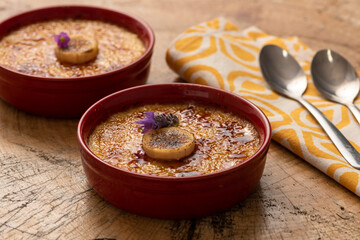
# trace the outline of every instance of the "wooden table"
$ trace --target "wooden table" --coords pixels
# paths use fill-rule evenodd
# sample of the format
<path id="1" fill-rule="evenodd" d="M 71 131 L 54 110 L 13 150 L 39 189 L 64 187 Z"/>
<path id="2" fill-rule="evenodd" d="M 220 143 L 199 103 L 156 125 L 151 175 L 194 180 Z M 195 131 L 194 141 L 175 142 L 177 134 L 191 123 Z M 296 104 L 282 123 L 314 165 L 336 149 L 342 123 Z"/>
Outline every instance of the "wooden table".
<path id="1" fill-rule="evenodd" d="M 204 218 L 179 221 L 152 219 L 134 215 L 115 208 L 100 198 L 87 183 L 81 164 L 76 135 L 77 119 L 69 120 L 48 119 L 29 115 L 15 109 L 2 101 L 0 101 L 0 235 L 1 239 L 174 239 L 360 239 L 360 202 L 358 197 L 273 141 L 271 145 L 264 174 L 259 185 L 247 200 L 222 213 Z M 89 4 L 129 12 L 146 20 L 154 29 L 157 39 L 149 83 L 161 83 L 177 81 L 177 77 L 167 66 L 165 60 L 165 51 L 171 40 L 188 27 L 223 15 L 241 28 L 255 25 L 267 32 L 282 37 L 296 35 L 313 49 L 331 48 L 347 57 L 360 70 L 360 2 L 356 0 L 311 0 L 297 1 L 259 0 L 251 2 L 244 0 L 196 0 L 169 1 L 165 0 L 135 0 L 131 1 L 119 0 L 62 0 L 60 4 Z M 20 12 L 40 7 L 59 4 L 59 0 L 0 0 L 0 20 Z"/>

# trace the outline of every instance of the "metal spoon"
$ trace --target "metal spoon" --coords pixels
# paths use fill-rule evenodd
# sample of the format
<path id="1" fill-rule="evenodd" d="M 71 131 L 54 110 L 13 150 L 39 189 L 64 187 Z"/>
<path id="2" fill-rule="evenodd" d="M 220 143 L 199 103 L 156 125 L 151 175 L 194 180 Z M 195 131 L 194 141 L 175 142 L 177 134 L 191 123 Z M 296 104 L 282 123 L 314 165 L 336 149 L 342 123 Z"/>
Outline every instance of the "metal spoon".
<path id="1" fill-rule="evenodd" d="M 270 86 L 279 93 L 298 101 L 313 115 L 341 153 L 346 161 L 355 168 L 360 169 L 360 155 L 339 130 L 323 115 L 321 111 L 305 100 L 302 96 L 307 86 L 307 80 L 304 72 L 295 59 L 285 50 L 274 45 L 265 45 L 260 52 L 260 65 L 262 73 L 265 79 Z"/>
<path id="2" fill-rule="evenodd" d="M 311 66 L 311 72 L 314 84 L 320 93 L 330 100 L 340 103 L 348 107 L 358 122 L 360 123 L 360 111 L 353 103 L 354 99 L 359 94 L 360 84 L 359 78 L 355 70 L 347 60 L 339 54 L 329 49 L 328 49 L 318 51 L 313 59 Z"/>

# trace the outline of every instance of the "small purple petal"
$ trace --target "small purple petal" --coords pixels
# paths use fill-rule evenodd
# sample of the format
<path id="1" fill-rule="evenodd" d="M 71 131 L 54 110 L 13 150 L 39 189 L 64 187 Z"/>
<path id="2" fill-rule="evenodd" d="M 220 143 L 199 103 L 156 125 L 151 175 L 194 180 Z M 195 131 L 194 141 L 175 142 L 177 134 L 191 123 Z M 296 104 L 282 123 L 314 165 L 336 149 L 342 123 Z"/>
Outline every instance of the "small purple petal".
<path id="1" fill-rule="evenodd" d="M 143 128 L 142 133 L 145 133 L 150 131 L 154 129 L 155 129 L 156 123 L 155 116 L 154 112 L 146 112 L 145 114 L 144 112 L 145 118 L 135 122 L 135 123 L 144 125 L 137 128 Z"/>
<path id="2" fill-rule="evenodd" d="M 157 114 L 156 117 L 154 112 L 146 112 L 145 114 L 144 112 L 145 118 L 134 122 L 143 126 L 136 127 L 142 129 L 142 133 L 150 132 L 148 131 L 154 130 L 165 127 L 173 126 L 177 126 L 179 124 L 179 120 L 177 116 L 171 113 L 169 114 L 165 114 L 165 113 L 158 115 Z"/>
<path id="3" fill-rule="evenodd" d="M 152 110 L 151 112 L 145 112 L 145 117 L 147 118 L 155 121 L 155 114 Z"/>
<path id="4" fill-rule="evenodd" d="M 59 47 L 63 48 L 67 48 L 68 47 L 68 43 L 70 40 L 70 38 L 67 33 L 63 32 L 59 33 L 61 34 L 55 35 L 54 39 L 57 43 Z"/>

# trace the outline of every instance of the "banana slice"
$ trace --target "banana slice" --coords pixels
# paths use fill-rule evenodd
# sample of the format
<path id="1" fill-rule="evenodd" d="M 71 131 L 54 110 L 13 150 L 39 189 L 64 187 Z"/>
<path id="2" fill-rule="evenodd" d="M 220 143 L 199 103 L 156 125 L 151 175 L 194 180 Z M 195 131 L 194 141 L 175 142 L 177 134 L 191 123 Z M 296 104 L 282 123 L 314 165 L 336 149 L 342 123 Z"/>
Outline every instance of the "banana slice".
<path id="1" fill-rule="evenodd" d="M 190 132 L 181 128 L 177 127 L 165 127 L 167 128 L 162 128 L 148 132 L 143 135 L 142 143 L 145 153 L 150 157 L 154 159 L 161 160 L 179 160 L 189 155 L 194 151 L 195 145 L 195 139 L 194 135 Z"/>
<path id="2" fill-rule="evenodd" d="M 98 45 L 96 39 L 90 36 L 81 34 L 76 34 L 74 35 L 70 35 L 70 40 L 67 48 L 62 48 L 58 46 L 55 49 L 55 54 L 57 58 L 60 62 L 74 64 L 81 64 L 89 61 L 97 57 L 98 51 Z"/>

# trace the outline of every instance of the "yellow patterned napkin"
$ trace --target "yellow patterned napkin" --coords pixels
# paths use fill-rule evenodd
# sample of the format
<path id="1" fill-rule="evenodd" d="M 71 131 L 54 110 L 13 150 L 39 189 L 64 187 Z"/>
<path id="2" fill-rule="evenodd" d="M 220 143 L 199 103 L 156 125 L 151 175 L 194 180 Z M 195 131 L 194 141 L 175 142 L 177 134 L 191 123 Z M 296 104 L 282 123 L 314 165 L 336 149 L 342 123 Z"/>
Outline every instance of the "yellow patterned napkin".
<path id="1" fill-rule="evenodd" d="M 296 37 L 292 37 L 284 39 L 269 35 L 255 27 L 240 30 L 223 17 L 191 27 L 181 34 L 171 43 L 166 55 L 166 59 L 170 68 L 188 82 L 213 86 L 238 94 L 254 103 L 261 108 L 268 117 L 272 126 L 272 138 L 356 194 L 360 197 L 360 171 L 353 168 L 346 162 L 310 113 L 297 102 L 282 96 L 272 91 L 263 78 L 259 66 L 258 60 L 260 49 L 266 44 L 276 44 L 287 50 L 298 60 L 308 77 L 308 88 L 304 96 L 307 100 L 317 107 L 339 128 L 358 151 L 360 151 L 360 126 L 346 107 L 325 100 L 315 88 L 310 76 L 310 65 L 314 52 L 305 45 Z M 354 102 L 360 107 L 360 96 Z"/>

